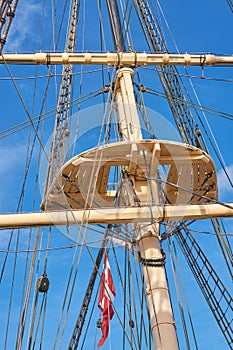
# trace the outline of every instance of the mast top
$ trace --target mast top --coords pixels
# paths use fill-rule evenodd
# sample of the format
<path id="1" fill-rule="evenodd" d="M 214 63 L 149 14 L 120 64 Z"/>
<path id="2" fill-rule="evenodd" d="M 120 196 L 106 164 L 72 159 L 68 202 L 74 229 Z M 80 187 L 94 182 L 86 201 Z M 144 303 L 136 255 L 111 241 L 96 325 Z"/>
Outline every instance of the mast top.
<path id="1" fill-rule="evenodd" d="M 147 165 L 151 171 L 154 162 L 169 167 L 166 183 L 164 190 L 167 196 L 171 200 L 168 204 L 175 205 L 179 204 L 183 205 L 188 203 L 192 205 L 198 201 L 199 205 L 205 203 L 209 200 L 217 200 L 217 183 L 215 167 L 211 158 L 209 155 L 193 146 L 187 145 L 181 143 L 157 140 L 141 140 L 139 141 L 132 141 L 118 142 L 104 145 L 87 151 L 72 158 L 63 166 L 50 188 L 46 199 L 42 204 L 42 210 L 78 209 L 82 209 L 86 207 L 98 208 L 103 207 L 115 207 L 114 202 L 116 198 L 116 190 L 109 190 L 108 185 L 110 178 L 110 168 L 119 166 L 125 169 L 129 172 L 129 176 L 133 176 L 136 180 L 135 192 L 140 200 L 142 206 L 147 206 L 151 205 L 148 195 Z M 178 177 L 182 168 L 184 172 L 183 177 Z M 205 185 L 201 191 L 199 187 L 204 181 Z M 96 159 L 101 156 L 101 161 L 97 164 Z M 199 189 L 199 197 L 193 195 Z M 177 188 L 180 184 L 184 185 L 182 189 Z M 130 169 L 134 171 L 134 175 L 130 173 Z M 154 172 L 153 177 L 153 181 L 156 181 Z M 92 195 L 88 196 L 89 190 Z M 96 173 L 93 178 L 93 171 Z M 203 194 L 206 197 L 200 198 Z"/>

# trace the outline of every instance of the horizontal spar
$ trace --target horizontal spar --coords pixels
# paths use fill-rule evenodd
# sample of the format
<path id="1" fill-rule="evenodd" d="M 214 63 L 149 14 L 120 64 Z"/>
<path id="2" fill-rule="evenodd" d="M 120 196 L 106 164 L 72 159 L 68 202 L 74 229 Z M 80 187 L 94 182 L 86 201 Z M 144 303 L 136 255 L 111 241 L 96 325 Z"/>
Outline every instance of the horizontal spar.
<path id="1" fill-rule="evenodd" d="M 54 211 L 47 212 L 31 213 L 3 214 L 0 215 L 0 228 L 17 228 L 41 226 L 59 226 L 85 224 L 87 223 L 92 224 L 107 224 L 122 223 L 157 222 L 181 220 L 197 220 L 216 217 L 233 217 L 233 203 L 224 203 L 224 205 L 220 204 L 207 204 L 183 206 L 163 206 L 141 207 L 119 208 L 85 209 L 87 210 Z"/>
<path id="2" fill-rule="evenodd" d="M 184 65 L 201 66 L 224 65 L 233 65 L 233 55 L 229 56 L 218 56 L 210 54 L 191 55 L 189 54 L 170 54 L 166 53 L 162 54 L 132 53 L 123 52 L 117 53 L 73 53 L 47 53 L 39 52 L 41 53 L 27 54 L 8 54 L 0 55 L 0 63 L 2 64 L 6 63 L 19 64 L 43 64 L 47 65 L 52 64 L 76 64 L 97 65 L 120 66 L 128 65 L 133 66 L 162 65 Z"/>

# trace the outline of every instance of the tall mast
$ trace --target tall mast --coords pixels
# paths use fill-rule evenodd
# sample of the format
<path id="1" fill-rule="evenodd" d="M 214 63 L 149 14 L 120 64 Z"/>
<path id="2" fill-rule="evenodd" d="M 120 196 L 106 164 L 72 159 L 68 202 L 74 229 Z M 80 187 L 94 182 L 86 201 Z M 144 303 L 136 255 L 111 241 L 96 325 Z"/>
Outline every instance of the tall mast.
<path id="1" fill-rule="evenodd" d="M 167 282 L 165 270 L 165 258 L 162 252 L 160 245 L 159 223 L 150 224 L 150 223 L 139 224 L 135 225 L 137 233 L 136 236 L 137 243 L 139 247 L 141 259 L 143 266 L 148 304 L 150 316 L 151 328 L 155 344 L 157 350 L 178 350 L 178 342 Z M 117 72 L 115 92 L 119 119 L 119 130 L 123 141 L 140 141 L 143 139 L 140 126 L 140 122 L 137 110 L 133 86 L 133 78 L 134 74 L 132 69 L 127 67 L 121 67 Z M 124 47 L 119 14 L 116 0 L 107 0 L 115 46 Z M 158 188 L 154 181 L 152 184 L 148 182 L 147 193 L 146 195 L 151 197 L 151 204 L 159 205 Z M 154 160 L 150 166 L 145 172 L 152 176 L 155 174 L 158 163 L 156 156 L 160 154 L 160 145 L 155 143 L 153 152 L 155 156 Z M 128 171 L 130 173 L 134 173 L 135 164 L 137 164 L 138 151 L 135 143 L 136 148 L 132 152 L 132 156 Z M 132 183 L 136 190 L 139 181 L 135 178 L 130 176 Z"/>
<path id="2" fill-rule="evenodd" d="M 125 52 L 125 45 L 122 30 L 120 19 L 120 16 L 117 3 L 116 0 L 106 0 L 107 4 L 110 21 L 113 39 L 114 43 L 115 51 Z"/>
<path id="3" fill-rule="evenodd" d="M 134 92 L 134 67 L 150 64 L 161 65 L 163 83 L 168 85 L 166 97 L 175 97 L 175 91 L 180 92 L 175 80 L 167 82 L 172 65 L 192 65 L 233 64 L 233 56 L 224 58 L 220 57 L 216 60 L 214 55 L 171 55 L 165 50 L 158 50 L 161 54 L 149 55 L 145 53 L 125 52 L 124 31 L 119 19 L 128 17 L 120 13 L 117 6 L 118 0 L 106 0 L 110 18 L 115 52 L 97 53 L 74 53 L 76 13 L 79 3 L 74 0 L 73 15 L 70 24 L 67 47 L 65 53 L 38 53 L 34 55 L 16 55 L 27 64 L 63 64 L 62 80 L 57 108 L 56 121 L 44 196 L 45 212 L 13 215 L 0 215 L 0 227 L 27 227 L 60 225 L 65 226 L 73 225 L 96 224 L 116 225 L 119 231 L 124 224 L 132 228 L 132 238 L 126 235 L 128 230 L 125 226 L 126 241 L 135 238 L 139 249 L 139 260 L 144 271 L 143 283 L 146 287 L 145 293 L 148 297 L 148 308 L 156 349 L 178 349 L 178 343 L 165 271 L 165 255 L 161 248 L 160 223 L 175 220 L 195 220 L 209 217 L 222 216 L 223 212 L 228 216 L 232 216 L 233 203 L 220 203 L 215 196 L 216 188 L 216 173 L 206 152 L 180 143 L 186 150 L 190 150 L 189 159 L 193 156 L 192 173 L 196 186 L 186 186 L 199 201 L 187 202 L 191 205 L 177 205 L 176 201 L 169 202 L 170 191 L 172 199 L 180 184 L 180 175 L 172 170 L 164 182 L 163 190 L 169 199 L 163 204 L 160 197 L 161 189 L 156 178 L 159 163 L 172 168 L 172 155 L 164 153 L 165 142 L 157 140 L 143 140 Z M 74 157 L 63 166 L 63 161 L 67 158 L 69 147 L 69 127 L 68 122 L 70 106 L 70 89 L 72 74 L 72 64 L 99 64 L 117 67 L 116 78 L 113 87 L 110 91 L 117 110 L 119 131 L 122 142 L 104 144 Z M 185 222 L 182 221 L 182 231 L 179 235 L 179 228 L 171 229 L 170 236 L 176 229 L 178 240 L 192 270 L 204 293 L 213 313 L 217 314 L 217 319 L 221 326 L 222 331 L 228 338 L 228 344 L 232 346 L 232 317 L 227 313 L 232 307 L 232 298 L 193 238 L 186 229 Z M 70 348 L 75 349 L 80 336 L 101 258 L 102 253 L 100 250 L 86 291 L 70 344 Z M 193 145 L 196 140 L 196 124 L 184 107 L 179 114 L 179 98 L 171 108 L 177 108 L 177 124 L 184 139 Z M 146 24 L 145 29 L 153 34 L 151 39 L 155 39 L 155 29 L 151 15 L 147 8 L 146 1 L 135 1 L 135 6 L 140 3 L 142 16 Z M 112 167 L 122 169 L 120 181 L 128 180 L 127 186 L 132 186 L 133 192 L 120 191 L 121 183 L 111 185 L 112 175 L 109 171 Z M 93 196 L 97 193 L 101 201 L 88 201 L 86 183 L 92 189 L 92 171 L 95 176 Z M 27 329 L 26 316 L 29 298 L 25 299 L 22 321 L 18 326 Z M 63 330 L 59 321 L 57 334 L 61 332 L 61 345 L 65 328 L 71 330 L 65 315 Z M 124 303 L 131 308 L 131 292 L 123 287 L 124 298 L 130 298 Z M 10 55 L 0 55 L 0 63 L 13 62 Z M 61 205 L 64 198 L 70 207 L 62 212 L 62 204 L 56 211 L 56 203 Z M 143 295 L 135 306 L 135 318 L 138 322 L 136 314 L 139 310 L 138 305 L 143 304 Z M 33 314 L 31 325 L 31 330 L 36 329 L 36 313 Z M 39 230 L 38 230 L 34 252 L 35 258 L 38 251 Z M 19 331 L 20 340 L 18 347 L 24 347 L 23 332 Z M 32 281 L 31 269 L 27 289 L 31 294 Z M 2 0 L 0 4 L 0 9 L 7 4 L 18 2 Z M 140 346 L 148 340 L 147 335 L 139 338 Z M 67 309 L 67 317 L 74 288 L 73 284 Z M 121 200 L 126 193 L 132 203 Z M 203 197 L 203 180 L 208 190 Z M 123 325 L 125 336 L 128 330 L 125 321 Z M 40 313 L 36 333 L 40 326 L 41 314 Z M 135 330 L 139 329 L 136 324 L 134 331 L 130 329 L 133 338 Z M 124 321 L 128 318 L 126 306 L 124 317 Z M 122 236 L 117 230 L 116 235 L 119 240 Z M 32 268 L 37 265 L 33 257 Z M 55 174 L 60 167 L 58 176 L 54 179 Z M 195 145 L 200 148 L 200 139 Z M 176 151 L 175 157 L 179 158 L 180 154 Z M 163 239 L 169 237 L 165 231 Z M 179 145 L 171 142 L 177 149 Z M 166 157 L 170 164 L 163 161 Z M 181 157 L 178 161 L 183 165 Z M 173 184 L 177 188 L 172 191 Z M 116 311 L 119 310 L 117 300 Z M 93 167 L 93 162 L 99 166 Z M 55 186 L 58 179 L 59 186 Z M 133 347 L 133 342 L 128 345 Z M 142 321 L 145 315 L 141 315 Z M 161 43 L 160 48 L 165 44 Z"/>
<path id="4" fill-rule="evenodd" d="M 149 310 L 150 314 L 151 326 L 156 347 L 156 349 L 170 350 L 174 350 L 178 349 L 178 344 L 174 319 L 170 299 L 164 266 L 165 264 L 165 258 L 160 246 L 159 222 L 152 224 L 148 223 L 138 224 L 135 227 L 137 233 L 136 237 L 137 243 L 139 247 L 141 260 L 143 266 Z M 116 82 L 116 97 L 118 108 L 120 130 L 123 140 L 138 141 L 142 140 L 142 136 L 140 128 L 140 123 L 137 111 L 133 90 L 133 72 L 131 68 L 126 67 L 118 70 Z M 147 185 L 147 195 L 153 205 L 159 205 L 158 189 L 154 182 Z M 152 177 L 155 172 L 158 165 L 157 157 L 160 153 L 160 146 L 156 143 L 152 152 L 155 156 L 154 161 L 150 164 L 148 175 Z M 131 161 L 128 169 L 129 173 L 133 173 L 134 164 L 136 163 L 139 150 L 135 149 L 135 154 L 133 151 Z M 131 177 L 135 190 L 138 186 L 138 181 Z"/>

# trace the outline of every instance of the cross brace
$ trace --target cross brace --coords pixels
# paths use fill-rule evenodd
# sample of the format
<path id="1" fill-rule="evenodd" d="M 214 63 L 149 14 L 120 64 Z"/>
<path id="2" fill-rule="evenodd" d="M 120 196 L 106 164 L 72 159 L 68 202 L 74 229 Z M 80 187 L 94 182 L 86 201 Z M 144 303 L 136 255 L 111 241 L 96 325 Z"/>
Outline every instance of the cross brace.
<path id="1" fill-rule="evenodd" d="M 233 203 L 225 203 L 221 204 L 211 204 L 189 205 L 172 206 L 168 205 L 162 206 L 133 207 L 123 208 L 109 208 L 77 210 L 61 211 L 53 211 L 29 213 L 5 214 L 0 214 L 0 228 L 18 228 L 25 227 L 48 226 L 53 226 L 75 225 L 84 223 L 95 224 L 103 223 L 107 224 L 122 223 L 157 222 L 183 220 L 197 220 L 215 217 L 233 217 Z"/>
<path id="2" fill-rule="evenodd" d="M 166 53 L 162 54 L 152 54 L 132 52 L 124 52 L 114 53 L 110 52 L 104 53 L 66 53 L 68 52 L 60 53 L 47 53 L 39 52 L 41 53 L 27 54 L 8 54 L 0 55 L 0 64 L 6 63 L 19 64 L 43 64 L 47 65 L 52 64 L 79 64 L 94 65 L 123 66 L 131 65 L 132 66 L 163 65 L 169 65 L 202 66 L 223 65 L 233 65 L 233 55 L 229 56 L 218 56 L 210 54 L 191 55 L 189 54 L 170 54 Z"/>

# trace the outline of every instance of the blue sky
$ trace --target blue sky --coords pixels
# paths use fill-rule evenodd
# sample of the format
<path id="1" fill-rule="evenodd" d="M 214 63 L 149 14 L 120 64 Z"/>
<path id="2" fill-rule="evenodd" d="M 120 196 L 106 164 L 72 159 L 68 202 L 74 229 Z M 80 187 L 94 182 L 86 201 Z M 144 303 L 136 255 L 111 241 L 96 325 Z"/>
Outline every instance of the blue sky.
<path id="1" fill-rule="evenodd" d="M 178 0 L 174 2 L 161 1 L 160 4 L 169 27 L 164 28 L 168 46 L 171 52 L 175 52 L 176 48 L 169 33 L 171 31 L 180 52 L 232 54 L 232 15 L 226 1 L 204 2 L 199 0 L 192 2 Z M 29 128 L 0 140 L 0 174 L 1 178 L 0 193 L 0 212 L 15 212 L 22 184 L 29 134 Z M 222 81 L 193 78 L 192 82 L 202 105 L 231 114 L 232 114 L 232 92 L 233 68 L 225 67 L 215 67 L 203 68 L 197 67 L 188 69 L 190 76 L 201 76 L 228 80 Z M 5 48 L 5 52 L 37 52 L 42 7 L 40 2 L 22 0 L 19 5 L 9 36 L 9 42 Z M 197 331 L 200 349 L 227 349 L 224 339 L 220 335 L 211 315 L 188 269 L 182 255 L 180 255 L 181 264 L 184 268 L 183 274 Z M 1 100 L 1 130 L 27 120 L 26 113 L 11 81 L 7 80 L 0 80 Z M 232 121 L 208 114 L 206 117 L 218 144 L 230 175 L 233 180 L 232 138 L 233 130 Z M 59 310 L 60 298 L 60 275 L 65 274 L 70 266 L 72 258 L 72 254 L 62 254 L 58 251 L 50 254 L 49 271 L 53 287 L 51 293 L 56 290 L 49 302 L 50 309 Z M 42 99 L 46 84 L 46 79 L 39 79 L 37 83 L 38 87 L 33 106 L 32 107 L 34 80 L 16 80 L 20 92 L 30 113 L 34 116 L 39 114 Z M 226 284 L 232 288 L 228 275 L 222 266 L 222 257 L 217 246 L 215 237 L 198 233 L 197 236 L 203 248 L 218 272 L 222 274 Z M 84 45 L 84 50 L 96 51 L 99 47 L 94 34 L 99 30 L 98 25 L 94 23 L 94 7 L 90 10 L 90 1 L 87 1 L 89 19 L 80 24 L 87 32 L 83 45 L 81 36 L 77 45 L 80 50 Z M 24 210 L 30 211 L 34 195 L 33 191 L 39 146 L 36 142 L 25 195 Z M 218 175 L 220 201 L 233 201 L 233 192 L 226 178 L 220 165 L 213 154 Z M 47 2 L 43 24 L 45 28 L 40 46 L 41 50 L 52 50 L 53 46 L 50 41 L 52 15 L 50 6 Z M 146 105 L 160 114 L 174 125 L 168 106 L 163 99 L 145 96 Z M 58 93 L 59 78 L 52 78 L 52 85 L 49 91 L 49 99 L 46 105 L 46 111 L 56 108 L 56 97 Z M 142 78 L 142 83 L 156 90 L 162 91 L 155 74 L 145 69 Z M 16 77 L 35 76 L 35 68 L 10 66 L 12 74 Z M 96 86 L 101 88 L 102 80 L 98 85 L 97 75 L 93 74 L 85 78 L 82 88 L 83 94 Z M 53 130 L 53 118 L 46 120 L 43 139 L 46 144 Z M 117 319 L 114 315 L 112 333 L 112 349 L 120 348 L 115 343 L 117 328 Z M 84 255 L 87 260 L 87 270 L 78 272 L 81 281 L 92 267 L 88 253 L 84 251 Z M 138 50 L 145 50 L 145 45 L 139 32 L 133 47 Z M 64 244 L 65 240 L 59 231 L 52 239 L 51 245 Z M 10 288 L 12 271 L 10 267 L 7 271 L 4 287 Z M 2 249 L 6 249 L 9 231 L 1 236 L 0 244 Z M 196 229 L 211 230 L 210 226 L 203 222 L 195 226 Z M 75 302 L 81 299 L 83 290 L 76 286 Z M 77 313 L 72 303 L 70 327 L 72 326 Z M 232 220 L 226 220 L 225 224 L 229 233 L 233 233 Z M 118 288 L 120 284 L 116 269 L 112 261 L 112 267 L 115 274 L 115 282 Z M 3 65 L 0 69 L 0 77 L 10 77 Z M 41 192 L 38 189 L 35 210 L 39 210 Z M 38 75 L 48 74 L 48 67 L 40 67 Z M 170 281 L 172 296 L 175 300 L 174 282 Z M 7 295 L 1 287 L 1 300 L 7 300 Z M 58 315 L 54 314 L 50 320 L 51 324 L 57 322 Z M 120 295 L 116 301 L 116 306 L 121 307 L 122 301 Z M 24 257 L 18 264 L 18 272 L 24 265 Z M 50 338 L 48 333 L 45 340 L 50 349 Z M 109 44 L 111 37 L 110 31 L 105 33 Z M 63 4 L 59 5 L 57 16 L 59 18 Z M 75 81 L 78 91 L 80 82 L 77 76 Z M 25 248 L 24 238 L 21 239 L 20 247 Z M 171 269 L 169 261 L 167 265 L 169 275 L 171 275 Z M 132 27 L 133 32 L 137 34 L 136 23 Z M 46 240 L 44 236 L 41 245 L 46 247 Z M 178 314 L 177 304 L 174 304 L 175 313 Z M 37 273 L 41 274 L 42 261 Z M 19 297 L 15 296 L 15 303 L 19 302 Z M 107 25 L 107 17 L 102 21 Z M 45 254 L 41 252 L 41 262 Z M 181 326 L 179 321 L 178 332 L 180 332 Z M 182 339 L 181 349 L 185 348 Z M 2 323 L 6 322 L 2 314 Z M 89 333 L 91 345 L 93 345 L 92 339 Z M 69 332 L 64 336 L 69 339 Z M 110 43 L 107 49 L 112 50 Z M 108 343 L 103 349 L 110 347 Z M 89 107 L 89 102 L 83 107 Z M 16 328 L 17 320 L 13 323 Z M 13 264 L 12 257 L 9 264 Z M 99 313 L 95 308 L 95 315 Z M 14 333 L 13 327 L 9 330 Z M 187 73 L 181 69 L 182 74 Z M 33 130 L 30 137 L 32 141 Z M 12 250 L 16 247 L 14 242 Z M 193 97 L 193 92 L 188 88 Z M 18 282 L 22 281 L 21 275 Z M 58 74 L 61 68 L 57 68 Z M 188 80 L 184 78 L 187 85 Z M 24 232 L 20 235 L 24 237 Z"/>

